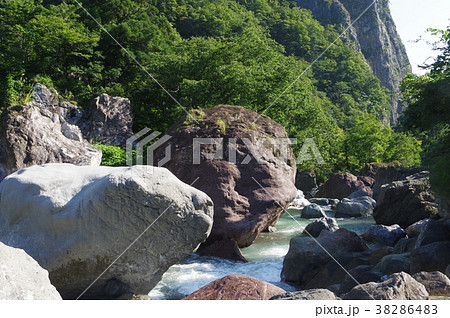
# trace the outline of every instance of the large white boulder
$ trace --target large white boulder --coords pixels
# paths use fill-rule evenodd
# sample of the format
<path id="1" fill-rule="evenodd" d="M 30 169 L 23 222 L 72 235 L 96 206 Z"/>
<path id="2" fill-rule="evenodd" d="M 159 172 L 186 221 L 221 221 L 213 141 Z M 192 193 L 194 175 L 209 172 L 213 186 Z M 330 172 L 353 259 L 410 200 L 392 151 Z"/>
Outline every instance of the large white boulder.
<path id="1" fill-rule="evenodd" d="M 213 203 L 206 194 L 182 182 L 166 169 L 140 166 L 114 168 L 108 167 L 75 166 L 70 164 L 48 164 L 24 169 L 9 176 L 0 183 L 0 240 L 11 246 L 22 248 L 49 272 L 51 281 L 63 298 L 70 299 L 77 298 L 102 272 L 107 270 L 84 294 L 85 298 L 115 297 L 125 293 L 147 294 L 158 282 L 167 269 L 193 252 L 210 235 L 213 219 Z"/>
<path id="2" fill-rule="evenodd" d="M 40 267 L 38 263 L 23 251 L 23 250 L 7 246 L 0 242 L 0 300 L 62 300 L 55 287 L 51 285 L 47 271 Z"/>

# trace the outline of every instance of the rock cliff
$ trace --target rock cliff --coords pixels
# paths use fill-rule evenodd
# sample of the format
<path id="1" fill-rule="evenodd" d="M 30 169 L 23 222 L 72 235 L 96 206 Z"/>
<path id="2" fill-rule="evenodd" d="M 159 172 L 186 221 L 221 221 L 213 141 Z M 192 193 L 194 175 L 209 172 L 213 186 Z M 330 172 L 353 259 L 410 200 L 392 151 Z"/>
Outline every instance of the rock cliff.
<path id="1" fill-rule="evenodd" d="M 397 32 L 395 24 L 391 15 L 388 0 L 361 0 L 357 1 L 351 0 L 297 0 L 297 3 L 302 7 L 312 11 L 313 15 L 324 25 L 342 25 L 342 31 L 347 30 L 345 35 L 355 49 L 363 54 L 367 62 L 384 87 L 386 87 L 391 93 L 390 103 L 392 107 L 390 122 L 394 124 L 397 120 L 399 115 L 404 109 L 404 105 L 400 102 L 399 89 L 401 81 L 408 72 L 411 72 L 411 68 L 405 48 Z"/>

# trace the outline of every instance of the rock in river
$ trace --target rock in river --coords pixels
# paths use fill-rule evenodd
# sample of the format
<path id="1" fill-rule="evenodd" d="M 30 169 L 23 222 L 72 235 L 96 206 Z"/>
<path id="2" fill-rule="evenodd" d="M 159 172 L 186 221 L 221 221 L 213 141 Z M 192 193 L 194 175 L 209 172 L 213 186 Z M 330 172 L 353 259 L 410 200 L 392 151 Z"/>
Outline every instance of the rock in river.
<path id="1" fill-rule="evenodd" d="M 50 282 L 47 271 L 39 266 L 39 264 L 21 249 L 9 247 L 0 242 L 0 300 L 60 300 L 61 298 L 56 289 Z"/>
<path id="2" fill-rule="evenodd" d="M 390 275 L 385 281 L 379 283 L 371 282 L 354 287 L 351 291 L 343 296 L 343 300 L 373 300 L 371 299 L 380 300 L 426 300 L 429 295 L 424 285 L 418 282 L 408 274 L 403 272 Z"/>
<path id="3" fill-rule="evenodd" d="M 183 299 L 186 300 L 267 300 L 274 296 L 285 293 L 285 290 L 271 284 L 252 277 L 241 275 L 237 275 L 233 274 L 214 281 L 205 286 Z"/>
<path id="4" fill-rule="evenodd" d="M 225 239 L 235 240 L 241 248 L 251 245 L 259 233 L 274 225 L 283 212 L 294 199 L 297 192 L 294 184 L 296 168 L 295 158 L 289 143 L 285 128 L 268 117 L 242 107 L 220 105 L 215 107 L 199 110 L 192 110 L 165 132 L 172 138 L 156 149 L 155 164 L 165 157 L 167 146 L 171 151 L 171 159 L 164 165 L 181 180 L 189 184 L 195 181 L 194 187 L 208 194 L 214 202 L 214 226 L 208 242 Z"/>
<path id="5" fill-rule="evenodd" d="M 206 194 L 180 181 L 165 168 L 156 168 L 149 171 L 148 166 L 118 167 L 83 167 L 66 164 L 50 164 L 23 169 L 9 176 L 0 183 L 0 242 L 23 249 L 48 271 L 51 282 L 65 299 L 76 299 L 104 270 L 105 272 L 84 294 L 85 298 L 107 298 L 113 296 L 108 294 L 107 282 L 113 280 L 122 284 L 121 290 L 138 295 L 147 294 L 157 284 L 167 269 L 193 252 L 207 237 L 211 230 L 213 217 L 213 203 Z"/>

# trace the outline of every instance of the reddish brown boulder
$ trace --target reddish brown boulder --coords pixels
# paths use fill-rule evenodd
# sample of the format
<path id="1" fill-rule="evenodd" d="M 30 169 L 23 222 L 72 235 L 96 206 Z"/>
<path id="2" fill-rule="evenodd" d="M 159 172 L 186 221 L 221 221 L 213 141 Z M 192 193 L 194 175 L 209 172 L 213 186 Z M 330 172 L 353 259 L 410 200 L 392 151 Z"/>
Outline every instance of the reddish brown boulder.
<path id="1" fill-rule="evenodd" d="M 233 274 L 214 281 L 205 286 L 183 299 L 186 300 L 267 300 L 274 296 L 286 293 L 286 291 L 274 285 L 257 279 L 252 277 L 241 275 L 237 275 Z"/>
<path id="2" fill-rule="evenodd" d="M 236 241 L 229 239 L 222 239 L 224 240 L 215 241 L 207 245 L 202 245 L 197 253 L 202 256 L 209 256 L 218 257 L 222 258 L 236 261 L 247 262 L 246 258 L 245 258 L 240 250 Z"/>
<path id="3" fill-rule="evenodd" d="M 359 190 L 363 190 L 367 192 L 372 197 L 372 190 L 371 186 L 374 184 L 374 179 L 366 176 L 360 177 L 355 176 L 347 172 L 343 172 L 341 173 L 337 173 L 332 175 L 324 184 L 319 187 L 319 191 L 317 192 L 316 197 L 331 198 L 339 199 L 340 200 L 348 196 L 354 192 Z"/>
<path id="4" fill-rule="evenodd" d="M 155 154 L 156 162 L 165 157 L 167 145 L 171 147 L 171 159 L 165 166 L 181 180 L 208 194 L 214 203 L 214 226 L 206 244 L 223 239 L 231 239 L 236 241 L 240 247 L 250 246 L 258 234 L 276 223 L 278 219 L 296 195 L 296 189 L 294 184 L 296 167 L 294 155 L 291 148 L 287 143 L 287 134 L 284 127 L 267 117 L 241 107 L 220 105 L 212 108 L 192 111 L 166 131 L 171 138 L 167 143 L 159 146 Z M 195 138 L 201 138 L 201 144 L 194 148 Z M 196 150 L 200 155 L 197 162 L 193 159 Z M 205 140 L 205 138 L 213 138 L 218 142 L 212 145 L 212 139 Z"/>

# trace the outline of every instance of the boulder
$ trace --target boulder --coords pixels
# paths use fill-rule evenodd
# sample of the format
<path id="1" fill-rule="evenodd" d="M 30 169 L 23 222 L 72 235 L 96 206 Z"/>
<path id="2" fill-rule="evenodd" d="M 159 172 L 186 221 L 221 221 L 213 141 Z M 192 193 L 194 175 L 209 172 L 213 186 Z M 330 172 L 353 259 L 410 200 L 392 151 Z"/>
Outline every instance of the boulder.
<path id="1" fill-rule="evenodd" d="M 389 164 L 386 164 L 378 169 L 375 177 L 375 181 L 373 185 L 373 197 L 377 200 L 383 185 L 389 184 L 395 181 L 399 181 L 404 180 L 408 177 L 417 173 L 422 172 L 423 168 L 410 168 L 404 167 L 399 163 L 393 163 Z"/>
<path id="2" fill-rule="evenodd" d="M 282 280 L 294 284 L 311 288 L 322 288 L 339 282 L 331 281 L 327 277 L 323 277 L 322 270 L 326 269 L 331 273 L 327 268 L 329 264 L 333 269 L 334 273 L 339 267 L 335 260 L 348 264 L 354 262 L 353 267 L 360 265 L 360 261 L 354 261 L 361 257 L 353 253 L 367 251 L 367 246 L 357 234 L 342 228 L 334 232 L 326 231 L 322 231 L 317 239 L 309 237 L 293 238 L 290 242 L 289 250 L 284 259 L 281 275 Z M 340 277 L 344 275 L 339 273 Z"/>
<path id="3" fill-rule="evenodd" d="M 269 299 L 272 300 L 341 300 L 334 293 L 327 289 L 311 289 L 307 290 L 293 292 L 290 292 L 275 296 Z"/>
<path id="4" fill-rule="evenodd" d="M 404 254 L 395 254 L 387 255 L 381 259 L 381 261 L 374 267 L 374 271 L 378 271 L 385 275 L 389 275 L 395 273 L 402 272 L 409 273 L 410 269 L 409 253 Z"/>
<path id="5" fill-rule="evenodd" d="M 431 220 L 425 224 L 425 225 L 417 238 L 415 248 L 422 246 L 435 242 L 450 241 L 450 219 L 446 218 L 438 220 Z"/>
<path id="6" fill-rule="evenodd" d="M 156 168 L 149 172 L 148 166 L 118 167 L 83 167 L 66 164 L 49 164 L 24 169 L 5 178 L 0 186 L 0 242 L 23 249 L 48 271 L 51 282 L 65 299 L 75 299 L 85 291 L 83 298 L 107 298 L 112 297 L 105 290 L 106 283 L 113 279 L 126 285 L 128 292 L 138 295 L 147 294 L 159 281 L 168 268 L 192 253 L 207 237 L 211 230 L 213 218 L 213 203 L 206 194 L 180 181 L 166 169 Z"/>
<path id="7" fill-rule="evenodd" d="M 71 163 L 77 165 L 85 165 L 98 166 L 101 162 L 102 154 L 100 150 L 90 145 L 83 137 L 78 127 L 67 122 L 64 116 L 66 108 L 60 107 L 69 103 L 59 104 L 52 92 L 45 87 L 37 84 L 33 95 L 35 100 L 23 105 L 18 105 L 5 109 L 1 115 L 0 130 L 0 177 L 4 178 L 7 175 L 26 167 L 50 163 Z"/>
<path id="8" fill-rule="evenodd" d="M 47 271 L 39 266 L 39 264 L 21 249 L 9 247 L 0 242 L 0 300 L 61 300 L 61 297 L 54 286 L 51 285 Z"/>
<path id="9" fill-rule="evenodd" d="M 304 171 L 300 172 L 296 172 L 295 183 L 296 188 L 304 192 L 305 193 L 310 193 L 315 189 L 317 188 L 317 184 L 316 177 L 314 170 L 310 170 L 308 171 Z"/>
<path id="10" fill-rule="evenodd" d="M 242 107 L 221 105 L 201 110 L 192 110 L 166 132 L 172 138 L 155 150 L 155 164 L 165 158 L 167 146 L 171 148 L 171 160 L 164 165 L 183 181 L 189 184 L 195 182 L 194 186 L 209 195 L 215 204 L 213 229 L 208 241 L 220 240 L 227 238 L 235 240 L 241 248 L 251 245 L 257 235 L 275 224 L 280 216 L 294 199 L 297 192 L 295 185 L 296 160 L 289 144 L 288 136 L 284 127 L 267 117 Z"/>
<path id="11" fill-rule="evenodd" d="M 373 270 L 373 266 L 369 265 L 361 265 L 353 268 L 348 271 L 350 275 L 346 275 L 343 281 L 340 286 L 339 294 L 344 294 L 350 291 L 354 287 L 358 285 L 370 282 L 376 282 L 381 281 L 382 274 Z"/>
<path id="12" fill-rule="evenodd" d="M 321 218 L 326 217 L 326 216 L 322 209 L 318 204 L 313 203 L 303 208 L 303 209 L 301 213 L 301 218 L 311 219 L 316 218 Z"/>
<path id="13" fill-rule="evenodd" d="M 186 297 L 182 300 L 267 300 L 274 296 L 286 293 L 286 291 L 276 286 L 249 276 L 239 275 L 232 274 L 214 281 L 205 286 Z"/>
<path id="14" fill-rule="evenodd" d="M 369 196 L 361 196 L 355 195 L 355 196 L 347 198 L 342 199 L 337 205 L 335 217 L 339 218 L 358 217 L 366 217 L 371 216 L 376 205 L 376 202 Z M 357 191 L 353 194 L 361 194 L 366 192 L 362 190 Z"/>
<path id="15" fill-rule="evenodd" d="M 428 222 L 432 221 L 433 220 L 428 218 L 416 222 L 406 228 L 405 230 L 409 238 L 418 237 L 425 226 Z"/>
<path id="16" fill-rule="evenodd" d="M 306 226 L 303 232 L 308 235 L 312 236 L 313 237 L 318 237 L 322 231 L 323 230 L 327 230 L 333 232 L 339 229 L 336 219 L 327 217 L 323 217 L 319 219 L 314 221 Z"/>
<path id="17" fill-rule="evenodd" d="M 367 177 L 362 180 L 356 176 L 346 172 L 332 174 L 329 179 L 325 183 L 319 187 L 319 190 L 316 194 L 317 197 L 333 198 L 338 199 L 342 199 L 348 196 L 354 192 L 361 189 L 365 191 L 371 195 L 372 191 L 368 182 Z"/>
<path id="18" fill-rule="evenodd" d="M 370 241 L 376 241 L 384 245 L 390 246 L 394 246 L 400 238 L 406 237 L 406 233 L 399 225 L 395 224 L 390 226 L 380 225 L 373 225 L 368 228 L 365 233 L 362 234 L 363 239 Z"/>
<path id="19" fill-rule="evenodd" d="M 198 250 L 198 254 L 202 256 L 206 256 L 217 257 L 235 261 L 243 262 L 247 262 L 246 258 L 245 258 L 240 250 L 236 241 L 229 239 L 225 239 L 213 242 L 208 245 L 202 245 L 200 249 Z"/>
<path id="20" fill-rule="evenodd" d="M 127 139 L 133 135 L 132 129 L 133 123 L 133 118 L 131 105 L 129 99 L 120 97 L 112 97 L 106 94 L 102 94 L 93 100 L 84 110 L 81 118 L 75 123 L 80 127 L 84 137 L 88 140 L 94 143 L 116 145 L 125 147 Z"/>
<path id="21" fill-rule="evenodd" d="M 407 238 L 409 237 L 406 237 L 402 238 L 395 244 L 393 253 L 395 254 L 399 254 L 408 253 L 412 251 L 415 247 L 416 241 L 417 241 L 417 237 Z"/>
<path id="22" fill-rule="evenodd" d="M 411 264 L 410 270 L 411 274 L 414 274 L 422 271 L 426 271 L 430 272 L 435 271 L 445 272 L 446 268 L 450 262 L 450 244 L 449 240 L 444 242 L 437 242 L 429 244 L 416 248 L 412 251 L 410 256 Z"/>
<path id="23" fill-rule="evenodd" d="M 427 175 L 428 174 L 424 173 L 411 176 L 404 180 L 400 181 L 396 181 L 381 187 L 376 206 L 373 214 L 375 221 L 379 224 L 389 225 L 398 224 L 404 229 L 416 222 L 426 218 L 435 218 L 439 215 L 437 205 L 434 201 L 435 197 L 430 187 Z"/>
<path id="24" fill-rule="evenodd" d="M 446 276 L 450 278 L 450 264 L 446 267 L 445 272 Z"/>
<path id="25" fill-rule="evenodd" d="M 420 283 L 424 285 L 430 295 L 437 296 L 437 295 L 442 296 L 450 296 L 450 279 L 446 275 L 438 271 L 433 272 L 420 272 L 413 275 L 413 278 Z"/>
<path id="26" fill-rule="evenodd" d="M 310 198 L 309 201 L 311 203 L 317 204 L 318 205 L 325 206 L 329 205 L 329 199 L 327 198 Z"/>
<path id="27" fill-rule="evenodd" d="M 380 300 L 426 300 L 429 295 L 425 287 L 414 279 L 407 273 L 402 272 L 392 274 L 384 281 L 379 283 L 371 282 L 356 286 L 349 292 L 341 297 L 345 300 L 373 300 L 371 299 Z"/>

